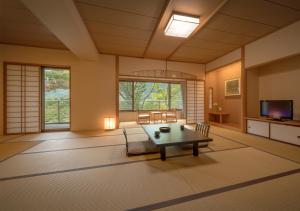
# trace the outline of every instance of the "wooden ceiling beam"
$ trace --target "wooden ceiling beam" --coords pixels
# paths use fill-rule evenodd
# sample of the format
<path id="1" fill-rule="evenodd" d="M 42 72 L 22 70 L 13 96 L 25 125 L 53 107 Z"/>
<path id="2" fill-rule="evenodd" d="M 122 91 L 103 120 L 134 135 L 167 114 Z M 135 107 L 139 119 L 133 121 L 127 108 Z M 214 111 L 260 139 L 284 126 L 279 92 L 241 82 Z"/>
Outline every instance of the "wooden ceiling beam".
<path id="1" fill-rule="evenodd" d="M 160 24 L 162 20 L 164 15 L 165 15 L 167 11 L 172 11 L 172 6 L 171 6 L 173 2 L 173 0 L 166 0 L 165 4 L 161 12 L 158 20 L 154 29 L 151 34 L 150 38 L 147 43 L 147 44 L 143 53 L 143 57 L 145 58 L 147 51 L 151 43 L 156 32 L 158 31 L 159 27 Z"/>
<path id="2" fill-rule="evenodd" d="M 67 48 L 79 58 L 85 60 L 98 60 L 98 52 L 96 47 L 76 7 L 73 0 L 22 0 L 25 6 L 47 27 Z"/>

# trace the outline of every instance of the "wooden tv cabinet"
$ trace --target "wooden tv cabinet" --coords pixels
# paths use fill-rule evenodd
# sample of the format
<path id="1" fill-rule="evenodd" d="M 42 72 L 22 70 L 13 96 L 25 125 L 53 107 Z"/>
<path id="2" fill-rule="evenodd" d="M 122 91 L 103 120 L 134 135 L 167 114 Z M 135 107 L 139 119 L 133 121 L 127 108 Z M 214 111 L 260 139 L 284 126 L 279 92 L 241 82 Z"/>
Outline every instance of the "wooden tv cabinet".
<path id="1" fill-rule="evenodd" d="M 256 118 L 248 117 L 246 118 L 247 124 L 247 133 L 262 136 L 267 138 L 284 142 L 295 145 L 300 146 L 300 121 L 293 120 L 283 121 L 277 121 L 266 118 Z"/>

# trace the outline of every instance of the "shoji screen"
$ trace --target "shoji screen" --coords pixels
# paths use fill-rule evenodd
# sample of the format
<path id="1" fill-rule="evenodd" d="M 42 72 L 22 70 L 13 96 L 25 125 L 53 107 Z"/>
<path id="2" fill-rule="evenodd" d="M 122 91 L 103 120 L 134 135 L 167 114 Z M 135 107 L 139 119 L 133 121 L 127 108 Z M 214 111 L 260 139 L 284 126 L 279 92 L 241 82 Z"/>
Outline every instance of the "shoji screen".
<path id="1" fill-rule="evenodd" d="M 6 103 L 5 107 L 6 111 L 6 134 L 31 133 L 40 132 L 40 66 L 34 66 L 14 64 L 6 64 L 5 77 L 5 81 L 6 85 L 5 90 Z"/>
<path id="2" fill-rule="evenodd" d="M 187 81 L 186 94 L 186 122 L 188 123 L 192 123 L 203 122 L 204 120 L 204 81 Z"/>

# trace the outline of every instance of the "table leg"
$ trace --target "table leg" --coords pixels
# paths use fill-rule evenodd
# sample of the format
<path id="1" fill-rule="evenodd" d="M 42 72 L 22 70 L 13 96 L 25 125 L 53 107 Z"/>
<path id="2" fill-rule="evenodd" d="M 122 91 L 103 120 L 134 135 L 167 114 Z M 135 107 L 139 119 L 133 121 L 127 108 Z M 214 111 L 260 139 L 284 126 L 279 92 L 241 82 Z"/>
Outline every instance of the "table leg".
<path id="1" fill-rule="evenodd" d="M 160 156 L 162 161 L 165 161 L 166 159 L 166 151 L 165 146 L 161 146 L 160 149 Z"/>
<path id="2" fill-rule="evenodd" d="M 222 115 L 220 113 L 220 122 L 222 125 L 223 122 Z"/>
<path id="3" fill-rule="evenodd" d="M 198 156 L 199 154 L 198 143 L 193 143 L 193 154 L 194 156 Z"/>

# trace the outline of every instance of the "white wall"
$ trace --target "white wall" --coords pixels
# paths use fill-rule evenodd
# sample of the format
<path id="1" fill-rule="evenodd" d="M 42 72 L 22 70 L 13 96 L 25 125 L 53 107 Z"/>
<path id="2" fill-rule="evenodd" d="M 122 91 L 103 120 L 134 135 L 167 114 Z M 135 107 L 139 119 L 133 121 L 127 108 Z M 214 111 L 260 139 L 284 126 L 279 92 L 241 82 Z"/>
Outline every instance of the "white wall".
<path id="1" fill-rule="evenodd" d="M 237 61 L 241 59 L 241 49 L 239 48 L 227 54 L 212 61 L 206 64 L 206 72 L 213 70 L 214 70 L 225 65 L 230 64 Z"/>
<path id="2" fill-rule="evenodd" d="M 245 46 L 245 67 L 247 68 L 267 63 L 280 59 L 292 56 L 300 53 L 300 21 L 298 21 L 269 35 L 264 37 Z"/>
<path id="3" fill-rule="evenodd" d="M 3 61 L 10 62 L 33 63 L 47 65 L 62 65 L 71 67 L 71 130 L 91 130 L 103 128 L 103 118 L 107 115 L 116 115 L 116 81 L 115 56 L 105 55 L 98 55 L 98 61 L 94 62 L 80 60 L 68 51 L 18 46 L 8 45 L 0 45 L 0 50 L 1 54 L 0 61 L 0 80 L 1 84 L 0 91 L 0 123 L 1 129 L 0 135 L 3 131 L 3 82 Z"/>

